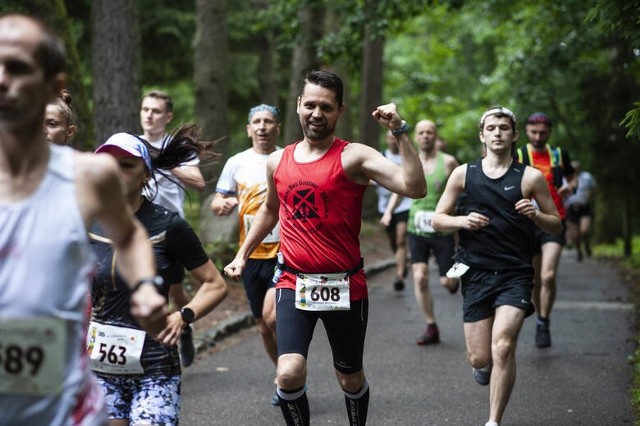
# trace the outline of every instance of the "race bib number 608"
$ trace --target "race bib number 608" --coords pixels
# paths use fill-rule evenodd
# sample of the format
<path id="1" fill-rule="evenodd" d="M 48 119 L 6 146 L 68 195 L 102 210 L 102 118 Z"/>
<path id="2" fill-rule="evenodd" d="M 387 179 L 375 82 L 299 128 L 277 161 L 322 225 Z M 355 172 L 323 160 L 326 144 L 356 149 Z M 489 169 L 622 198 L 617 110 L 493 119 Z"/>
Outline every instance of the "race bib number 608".
<path id="1" fill-rule="evenodd" d="M 349 310 L 350 306 L 349 277 L 343 274 L 307 275 L 302 275 L 297 277 L 296 284 L 296 290 L 295 307 L 302 310 L 315 311 Z"/>

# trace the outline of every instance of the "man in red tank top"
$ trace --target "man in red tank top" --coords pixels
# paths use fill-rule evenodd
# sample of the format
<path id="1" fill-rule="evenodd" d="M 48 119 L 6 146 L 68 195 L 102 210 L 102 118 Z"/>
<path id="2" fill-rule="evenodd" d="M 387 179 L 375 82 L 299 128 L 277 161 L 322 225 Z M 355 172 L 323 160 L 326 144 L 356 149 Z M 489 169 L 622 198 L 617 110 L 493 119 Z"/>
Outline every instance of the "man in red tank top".
<path id="1" fill-rule="evenodd" d="M 276 320 L 278 347 L 277 379 L 281 410 L 287 424 L 310 424 L 309 405 L 306 394 L 306 357 L 317 319 L 322 319 L 332 348 L 334 366 L 340 386 L 343 390 L 350 424 L 365 424 L 368 408 L 369 386 L 363 371 L 363 353 L 368 311 L 367 288 L 360 255 L 359 238 L 363 193 L 371 180 L 393 192 L 412 198 L 422 198 L 426 193 L 426 183 L 419 158 L 407 135 L 409 127 L 400 117 L 394 104 L 381 105 L 371 114 L 376 121 L 393 132 L 402 158 L 402 168 L 368 145 L 343 141 L 334 136 L 336 124 L 344 109 L 342 83 L 338 75 L 325 71 L 309 71 L 303 81 L 302 90 L 297 102 L 297 110 L 304 135 L 304 139 L 270 155 L 267 164 L 267 196 L 234 260 L 224 268 L 228 276 L 239 279 L 248 256 L 279 220 L 281 229 L 281 250 L 276 289 Z"/>

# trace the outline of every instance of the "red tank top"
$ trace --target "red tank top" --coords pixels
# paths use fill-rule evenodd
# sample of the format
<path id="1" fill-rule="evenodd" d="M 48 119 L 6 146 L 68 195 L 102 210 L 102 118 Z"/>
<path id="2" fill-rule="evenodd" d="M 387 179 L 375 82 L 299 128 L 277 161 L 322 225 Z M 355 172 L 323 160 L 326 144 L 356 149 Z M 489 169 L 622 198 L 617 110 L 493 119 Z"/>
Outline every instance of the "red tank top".
<path id="1" fill-rule="evenodd" d="M 532 151 L 533 166 L 542 172 L 547 182 L 550 193 L 561 219 L 564 220 L 566 216 L 566 212 L 562 198 L 559 194 L 557 189 L 554 183 L 554 179 L 552 170 L 551 159 L 548 150 L 545 149 L 543 152 Z"/>
<path id="2" fill-rule="evenodd" d="M 355 183 L 347 177 L 342 165 L 341 154 L 348 142 L 336 138 L 327 152 L 319 159 L 306 163 L 299 163 L 294 158 L 294 150 L 298 143 L 286 147 L 279 164 L 274 172 L 274 180 L 280 203 L 279 217 L 281 228 L 281 251 L 287 266 L 299 271 L 310 273 L 330 273 L 350 270 L 358 265 L 361 258 L 359 240 L 361 221 L 362 203 L 366 186 Z M 350 278 L 350 300 L 358 300 L 367 297 L 366 279 L 362 270 Z M 284 288 L 295 289 L 295 275 L 283 271 L 276 288 Z"/>

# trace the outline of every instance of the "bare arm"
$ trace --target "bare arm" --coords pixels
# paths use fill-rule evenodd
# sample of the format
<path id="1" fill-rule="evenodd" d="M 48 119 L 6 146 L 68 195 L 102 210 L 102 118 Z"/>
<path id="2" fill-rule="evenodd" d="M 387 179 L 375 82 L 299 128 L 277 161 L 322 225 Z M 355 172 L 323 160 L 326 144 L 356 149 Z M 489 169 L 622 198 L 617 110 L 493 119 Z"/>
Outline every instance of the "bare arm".
<path id="1" fill-rule="evenodd" d="M 252 225 L 242 245 L 239 249 L 233 261 L 223 269 L 226 275 L 236 280 L 240 280 L 246 260 L 255 249 L 264 239 L 274 227 L 278 221 L 279 209 L 280 205 L 273 176 L 275 170 L 282 156 L 283 150 L 279 150 L 271 154 L 267 161 L 267 170 L 266 174 L 267 192 L 265 201 L 261 206 L 253 220 Z"/>
<path id="2" fill-rule="evenodd" d="M 467 165 L 465 164 L 455 168 L 449 177 L 444 192 L 439 201 L 436 208 L 435 214 L 432 220 L 432 225 L 438 232 L 452 232 L 461 229 L 477 230 L 488 225 L 489 219 L 484 215 L 474 212 L 467 215 L 454 215 L 456 205 L 459 195 L 463 192 L 466 175 Z"/>
<path id="3" fill-rule="evenodd" d="M 384 226 L 388 226 L 391 222 L 393 212 L 397 207 L 400 203 L 403 197 L 395 193 L 392 193 L 387 204 L 385 211 L 382 216 L 380 220 L 380 224 Z"/>
<path id="4" fill-rule="evenodd" d="M 198 166 L 192 165 L 185 165 L 176 167 L 170 170 L 173 175 L 180 180 L 181 183 L 187 187 L 198 191 L 202 191 L 205 187 L 205 182 L 203 177 Z"/>
<path id="5" fill-rule="evenodd" d="M 239 202 L 236 196 L 228 195 L 220 193 L 216 193 L 212 199 L 210 207 L 212 211 L 215 215 L 223 216 L 227 216 L 231 214 Z"/>
<path id="6" fill-rule="evenodd" d="M 196 293 L 189 303 L 183 306 L 192 310 L 195 314 L 194 321 L 203 317 L 213 310 L 217 306 L 226 298 L 228 289 L 226 282 L 211 260 L 190 271 L 196 282 L 198 288 Z M 187 325 L 182 318 L 181 312 L 175 312 L 167 318 L 167 326 L 158 336 L 158 340 L 167 345 L 172 345 L 176 344 L 182 332 Z"/>
<path id="7" fill-rule="evenodd" d="M 80 207 L 86 224 L 91 224 L 95 219 L 101 224 L 107 235 L 113 242 L 114 248 L 118 253 L 116 263 L 119 272 L 131 289 L 142 279 L 154 277 L 156 273 L 155 260 L 146 230 L 134 216 L 132 211 L 124 196 L 124 190 L 120 180 L 118 167 L 113 157 L 107 155 L 77 154 L 76 169 L 78 174 Z M 152 334 L 159 332 L 164 326 L 166 322 L 167 307 L 165 298 L 159 294 L 153 284 L 144 284 L 131 294 L 131 313 L 145 330 Z"/>
<path id="8" fill-rule="evenodd" d="M 527 166 L 523 177 L 522 186 L 522 192 L 526 198 L 516 203 L 516 210 L 534 221 L 534 223 L 546 232 L 553 234 L 560 234 L 562 231 L 562 223 L 555 205 L 549 191 L 547 183 L 542 173 L 537 169 Z M 530 198 L 534 198 L 539 209 L 532 205 Z"/>
<path id="9" fill-rule="evenodd" d="M 368 182 L 369 178 L 382 186 L 397 194 L 412 198 L 423 198 L 426 194 L 427 188 L 422 166 L 415 148 L 406 133 L 396 137 L 403 167 L 399 166 L 372 148 L 361 144 L 353 144 L 353 150 L 361 167 L 353 169 L 347 168 L 352 171 L 354 180 Z M 401 126 L 401 119 L 394 104 L 389 104 L 378 107 L 372 114 L 375 120 L 381 125 L 393 130 Z"/>

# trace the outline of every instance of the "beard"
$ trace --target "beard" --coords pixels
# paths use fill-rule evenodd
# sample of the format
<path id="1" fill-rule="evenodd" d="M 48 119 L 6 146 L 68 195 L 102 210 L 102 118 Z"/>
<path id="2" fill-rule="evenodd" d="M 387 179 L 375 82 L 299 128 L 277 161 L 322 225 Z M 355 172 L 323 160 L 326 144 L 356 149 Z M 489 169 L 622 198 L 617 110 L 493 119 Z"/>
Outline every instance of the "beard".
<path id="1" fill-rule="evenodd" d="M 321 141 L 326 139 L 331 136 L 334 132 L 336 126 L 330 126 L 325 122 L 323 126 L 313 126 L 308 123 L 310 122 L 305 122 L 302 127 L 305 138 L 314 141 Z"/>

